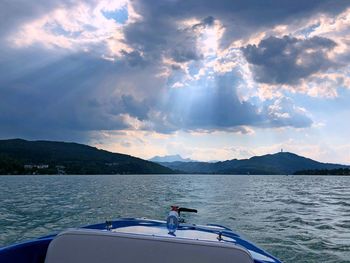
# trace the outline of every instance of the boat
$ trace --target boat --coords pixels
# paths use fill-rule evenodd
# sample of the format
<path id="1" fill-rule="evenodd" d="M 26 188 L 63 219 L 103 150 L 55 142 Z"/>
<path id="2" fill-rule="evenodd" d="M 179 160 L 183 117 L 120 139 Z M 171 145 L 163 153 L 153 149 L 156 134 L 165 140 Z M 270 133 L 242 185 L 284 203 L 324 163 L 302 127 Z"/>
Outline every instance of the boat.
<path id="1" fill-rule="evenodd" d="M 113 221 L 76 228 L 67 229 L 57 234 L 42 237 L 29 241 L 0 248 L 0 263 L 114 263 L 118 262 L 127 263 L 151 262 L 156 263 L 164 262 L 169 263 L 181 262 L 188 263 L 208 263 L 212 262 L 229 263 L 281 263 L 281 261 L 245 239 L 227 227 L 215 224 L 199 225 L 186 223 L 180 214 L 184 212 L 192 212 L 197 213 L 198 210 L 172 206 L 166 221 L 162 221 L 143 218 L 121 218 Z"/>

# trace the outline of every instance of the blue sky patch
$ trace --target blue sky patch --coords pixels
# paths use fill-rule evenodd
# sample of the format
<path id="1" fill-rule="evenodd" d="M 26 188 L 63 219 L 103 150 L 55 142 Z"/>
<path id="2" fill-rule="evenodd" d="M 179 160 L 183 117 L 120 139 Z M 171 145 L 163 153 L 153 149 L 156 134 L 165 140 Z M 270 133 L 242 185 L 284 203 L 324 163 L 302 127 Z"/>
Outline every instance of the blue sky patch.
<path id="1" fill-rule="evenodd" d="M 102 14 L 108 19 L 112 19 L 116 21 L 117 23 L 121 24 L 125 24 L 128 19 L 128 11 L 126 6 L 123 8 L 111 11 L 102 11 Z"/>

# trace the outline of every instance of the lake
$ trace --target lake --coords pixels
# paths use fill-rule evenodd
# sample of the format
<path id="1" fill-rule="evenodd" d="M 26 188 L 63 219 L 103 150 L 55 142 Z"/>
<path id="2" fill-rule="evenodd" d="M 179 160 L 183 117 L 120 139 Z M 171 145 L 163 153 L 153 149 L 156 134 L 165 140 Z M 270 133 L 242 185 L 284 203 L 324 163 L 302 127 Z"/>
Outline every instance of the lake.
<path id="1" fill-rule="evenodd" d="M 175 204 L 198 209 L 198 214 L 186 214 L 186 222 L 199 224 L 212 223 L 225 225 L 266 250 L 286 263 L 309 262 L 350 262 L 350 177 L 312 176 L 280 176 L 192 175 L 82 175 L 68 176 L 0 176 L 0 246 L 26 240 L 72 227 L 95 223 L 120 217 L 144 217 L 165 220 L 170 205 Z"/>

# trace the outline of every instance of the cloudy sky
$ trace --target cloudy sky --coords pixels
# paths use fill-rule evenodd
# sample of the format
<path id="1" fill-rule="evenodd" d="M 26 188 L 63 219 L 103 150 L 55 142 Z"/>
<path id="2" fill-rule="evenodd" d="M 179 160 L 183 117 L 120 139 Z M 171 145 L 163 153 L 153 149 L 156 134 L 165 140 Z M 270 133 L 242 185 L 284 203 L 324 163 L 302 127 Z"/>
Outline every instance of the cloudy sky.
<path id="1" fill-rule="evenodd" d="M 15 138 L 61 140 L 85 143 L 116 152 L 121 152 L 148 159 L 155 155 L 180 154 L 184 157 L 199 160 L 223 160 L 272 153 L 283 149 L 322 161 L 350 163 L 350 0 L 244 0 L 240 1 L 224 0 L 44 0 L 2 0 L 0 7 L 0 138 Z"/>

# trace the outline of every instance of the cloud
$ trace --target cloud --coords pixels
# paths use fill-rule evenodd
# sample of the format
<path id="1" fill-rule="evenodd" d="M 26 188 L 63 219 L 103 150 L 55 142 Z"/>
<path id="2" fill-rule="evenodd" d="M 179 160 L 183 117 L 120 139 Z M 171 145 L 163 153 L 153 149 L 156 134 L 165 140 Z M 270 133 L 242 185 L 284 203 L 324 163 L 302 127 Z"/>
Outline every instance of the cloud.
<path id="1" fill-rule="evenodd" d="M 91 103 L 103 79 L 117 69 L 114 65 L 102 59 L 84 56 L 78 54 L 58 59 L 48 53 L 37 53 L 32 49 L 30 55 L 23 53 L 12 54 L 7 64 L 6 74 L 0 76 L 0 98 L 0 112 L 1 132 L 3 136 L 14 136 L 18 133 L 23 133 L 27 132 L 39 136 L 45 134 L 57 134 L 61 131 L 86 132 L 97 129 L 119 129 L 129 127 L 122 112 L 118 114 L 112 114 L 105 109 L 101 111 L 101 106 L 96 103 Z M 32 72 L 27 70 L 21 71 L 31 64 L 35 57 L 36 61 L 33 65 Z"/>
<path id="2" fill-rule="evenodd" d="M 127 61 L 128 64 L 132 67 L 140 66 L 141 67 L 146 65 L 147 61 L 145 61 L 145 59 L 141 54 L 140 52 L 136 51 L 126 52 L 128 51 L 122 50 L 121 52 L 123 55 L 123 59 Z"/>
<path id="3" fill-rule="evenodd" d="M 261 98 L 249 90 L 256 85 L 253 78 L 247 80 L 250 63 L 254 78 L 258 83 L 303 85 L 305 79 L 336 67 L 336 63 L 327 54 L 338 47 L 331 38 L 314 36 L 304 39 L 300 37 L 271 37 L 263 40 L 257 45 L 248 45 L 241 49 L 229 46 L 234 42 L 265 32 L 268 28 L 280 25 L 294 19 L 324 13 L 331 15 L 340 13 L 348 3 L 340 1 L 331 6 L 329 1 L 268 1 L 263 4 L 259 1 L 124 1 L 38 1 L 29 4 L 25 1 L 15 1 L 0 3 L 0 16 L 5 19 L 0 29 L 2 53 L 0 59 L 0 136 L 40 136 L 69 137 L 90 137 L 92 132 L 122 130 L 154 131 L 164 133 L 173 133 L 180 130 L 188 131 L 201 130 L 208 132 L 222 130 L 251 135 L 256 127 L 308 127 L 313 123 L 307 110 L 298 106 L 295 100 L 283 97 L 282 91 L 279 97 Z"/>
<path id="4" fill-rule="evenodd" d="M 284 97 L 272 100 L 270 104 L 266 103 L 264 107 L 264 111 L 269 117 L 270 123 L 267 124 L 268 127 L 284 127 L 288 126 L 297 128 L 301 128 L 310 127 L 313 123 L 311 118 L 305 109 L 301 107 L 297 107 L 294 103 L 291 98 L 282 98 Z"/>
<path id="5" fill-rule="evenodd" d="M 195 48 L 195 46 L 191 48 L 183 47 L 185 46 L 179 46 L 175 48 L 174 49 L 171 53 L 171 58 L 176 62 L 185 62 L 193 60 L 198 60 L 202 58 L 202 57 L 197 51 Z"/>
<path id="6" fill-rule="evenodd" d="M 126 23 L 122 24 L 113 19 L 109 19 L 105 14 L 106 11 L 112 11 L 125 10 L 126 0 L 121 1 L 102 1 L 98 3 L 94 1 L 87 1 L 77 2 L 68 7 L 64 5 L 59 5 L 46 13 L 18 26 L 19 27 L 6 37 L 8 45 L 18 48 L 24 48 L 36 45 L 41 45 L 45 48 L 54 50 L 61 49 L 67 52 L 85 52 L 94 53 L 102 57 L 112 59 L 125 55 L 134 55 L 133 51 L 124 44 L 122 30 Z"/>
<path id="7" fill-rule="evenodd" d="M 209 16 L 203 19 L 202 20 L 200 23 L 193 26 L 194 27 L 203 26 L 201 27 L 209 26 L 213 26 L 214 24 L 215 18 L 213 16 Z"/>
<path id="8" fill-rule="evenodd" d="M 287 0 L 275 1 L 272 0 L 262 3 L 258 0 L 244 1 L 233 1 L 225 0 L 219 1 L 197 0 L 156 2 L 149 0 L 133 1 L 134 9 L 142 16 L 142 22 L 136 23 L 126 28 L 126 40 L 131 43 L 136 43 L 146 50 L 157 49 L 164 47 L 173 40 L 173 36 L 181 37 L 182 32 L 177 31 L 176 24 L 180 21 L 194 19 L 205 22 L 205 19 L 212 23 L 212 18 L 221 21 L 225 28 L 225 33 L 221 42 L 221 47 L 226 47 L 234 41 L 249 36 L 254 33 L 266 30 L 274 26 L 282 24 L 287 24 L 291 21 L 304 19 L 314 14 L 327 13 L 334 15 L 344 10 L 350 3 L 346 1 L 317 0 L 309 1 L 291 1 Z"/>
<path id="9" fill-rule="evenodd" d="M 73 5 L 75 1 L 67 0 L 68 1 L 54 0 L 50 1 L 40 0 L 34 2 L 30 2 L 21 0 L 15 0 L 13 1 L 5 1 L 1 3 L 0 14 L 1 20 L 0 35 L 4 36 L 16 30 L 19 26 L 32 20 L 56 8 L 60 7 L 67 8 Z"/>
<path id="10" fill-rule="evenodd" d="M 178 89 L 171 92 L 168 101 L 174 101 L 168 112 L 171 121 L 175 126 L 190 130 L 195 129 L 226 129 L 237 126 L 246 125 L 255 125 L 261 121 L 256 107 L 248 102 L 241 102 L 237 96 L 234 77 L 232 73 L 227 73 L 226 75 L 217 77 L 205 86 L 193 87 L 189 87 L 185 89 Z"/>
<path id="11" fill-rule="evenodd" d="M 306 39 L 300 39 L 288 36 L 281 38 L 271 36 L 268 38 L 261 41 L 258 46 L 254 45 L 249 45 L 243 48 L 242 49 L 244 55 L 247 60 L 252 66 L 253 73 L 256 80 L 261 83 L 278 84 L 296 84 L 313 74 L 336 66 L 336 62 L 329 60 L 327 53 L 333 49 L 336 45 L 336 43 L 329 39 L 321 37 L 314 37 Z"/>
<path id="12" fill-rule="evenodd" d="M 142 121 L 148 118 L 148 112 L 150 111 L 150 107 L 149 102 L 148 104 L 146 100 L 141 101 L 137 101 L 135 98 L 130 95 L 122 95 L 121 97 L 121 101 L 119 101 L 117 105 L 122 107 L 122 111 L 126 114 L 133 116 Z"/>
<path id="13" fill-rule="evenodd" d="M 157 120 L 149 120 L 162 126 L 153 126 L 152 128 L 160 132 L 172 132 L 179 129 L 186 130 L 203 130 L 210 131 L 223 130 L 248 134 L 252 133 L 251 129 L 246 127 L 280 127 L 289 126 L 299 128 L 308 127 L 313 123 L 306 110 L 295 106 L 291 99 L 286 99 L 275 98 L 270 100 L 261 106 L 256 105 L 253 101 L 240 99 L 237 92 L 238 82 L 234 71 L 219 75 L 212 79 L 200 78 L 199 83 L 195 81 L 198 86 L 189 86 L 185 88 L 178 88 L 174 89 L 163 99 L 163 103 L 156 108 L 159 114 Z"/>

